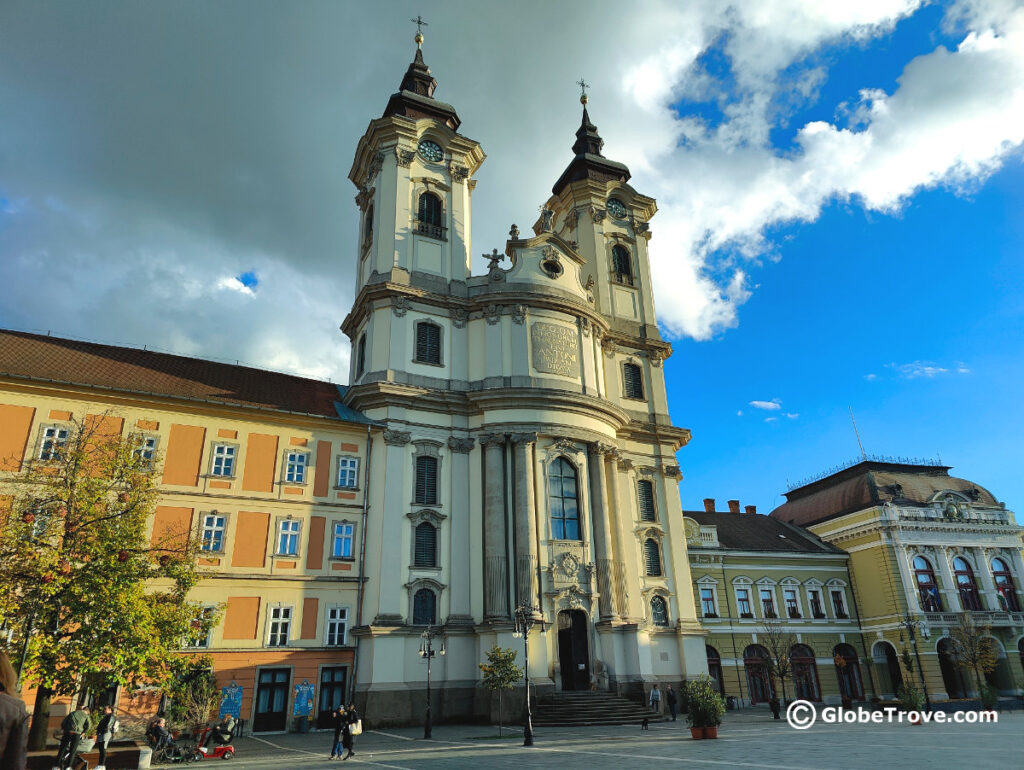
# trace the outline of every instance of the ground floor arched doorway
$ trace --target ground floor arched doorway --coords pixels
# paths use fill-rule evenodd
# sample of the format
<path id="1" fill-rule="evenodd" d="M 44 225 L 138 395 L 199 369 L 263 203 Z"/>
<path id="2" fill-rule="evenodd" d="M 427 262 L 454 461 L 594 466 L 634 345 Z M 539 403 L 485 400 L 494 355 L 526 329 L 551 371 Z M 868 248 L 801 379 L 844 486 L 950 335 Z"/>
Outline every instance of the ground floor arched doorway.
<path id="1" fill-rule="evenodd" d="M 590 664 L 587 615 L 584 611 L 575 609 L 559 611 L 557 618 L 558 652 L 562 690 L 587 690 L 590 686 Z"/>
<path id="2" fill-rule="evenodd" d="M 773 683 L 769 674 L 769 655 L 766 649 L 759 645 L 750 645 L 744 651 L 744 666 L 747 677 L 751 705 L 771 700 L 775 693 Z"/>
<path id="3" fill-rule="evenodd" d="M 713 681 L 713 686 L 724 696 L 725 694 L 722 668 L 720 655 L 716 648 L 706 645 L 706 653 L 709 675 Z"/>
<path id="4" fill-rule="evenodd" d="M 864 691 L 857 652 L 851 645 L 843 643 L 838 645 L 833 649 L 833 653 L 841 697 L 857 700 L 864 698 Z"/>
<path id="5" fill-rule="evenodd" d="M 992 641 L 997 657 L 996 666 L 992 671 L 985 673 L 985 678 L 988 684 L 1001 694 L 1008 695 L 1016 692 L 1012 675 L 1009 668 L 1008 659 L 1003 645 L 993 637 L 989 637 Z"/>
<path id="6" fill-rule="evenodd" d="M 814 653 L 811 648 L 803 644 L 798 644 L 793 646 L 790 652 L 791 670 L 791 677 L 794 684 L 795 698 L 810 701 L 820 701 L 821 697 Z"/>
<path id="7" fill-rule="evenodd" d="M 939 640 L 937 646 L 940 668 L 947 697 L 951 699 L 964 699 L 968 697 L 967 678 L 963 669 L 960 665 L 952 639 L 946 637 Z"/>
<path id="8" fill-rule="evenodd" d="M 903 676 L 896 650 L 890 642 L 880 641 L 873 646 L 873 659 L 883 692 L 897 697 L 903 686 Z"/>

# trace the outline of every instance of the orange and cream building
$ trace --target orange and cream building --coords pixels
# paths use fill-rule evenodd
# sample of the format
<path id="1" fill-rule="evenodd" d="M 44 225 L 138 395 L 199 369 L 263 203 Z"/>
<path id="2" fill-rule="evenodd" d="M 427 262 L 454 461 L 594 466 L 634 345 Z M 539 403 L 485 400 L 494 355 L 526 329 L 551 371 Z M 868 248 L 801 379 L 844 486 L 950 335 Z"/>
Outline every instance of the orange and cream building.
<path id="1" fill-rule="evenodd" d="M 351 629 L 357 621 L 367 448 L 376 428 L 343 404 L 343 386 L 235 365 L 4 330 L 0 334 L 0 462 L 5 481 L 16 480 L 26 458 L 38 457 L 44 439 L 59 439 L 73 422 L 104 420 L 104 431 L 118 435 L 136 434 L 156 459 L 160 498 L 152 522 L 154 539 L 166 531 L 192 530 L 201 543 L 199 563 L 203 579 L 189 599 L 223 612 L 208 637 L 188 640 L 184 651 L 210 654 L 219 685 L 241 687 L 241 715 L 255 730 L 274 731 L 290 727 L 296 710 L 296 693 L 313 693 L 313 718 L 348 698 L 355 653 Z M 153 714 L 157 693 L 124 690 L 111 692 L 121 714 Z M 70 704 L 56 701 L 50 715 L 58 722 Z M 22 693 L 30 705 L 35 693 Z"/>

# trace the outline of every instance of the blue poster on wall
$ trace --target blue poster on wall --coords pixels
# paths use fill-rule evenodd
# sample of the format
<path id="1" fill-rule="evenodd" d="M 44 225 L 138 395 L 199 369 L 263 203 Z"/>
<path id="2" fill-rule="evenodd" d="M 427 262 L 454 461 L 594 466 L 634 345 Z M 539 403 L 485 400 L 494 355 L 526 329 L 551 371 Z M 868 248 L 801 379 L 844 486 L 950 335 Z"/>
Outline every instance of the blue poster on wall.
<path id="1" fill-rule="evenodd" d="M 301 683 L 295 685 L 295 695 L 293 712 L 294 716 L 308 716 L 312 713 L 315 693 L 315 686 L 308 679 L 304 679 Z"/>
<path id="2" fill-rule="evenodd" d="M 222 688 L 222 698 L 219 713 L 219 719 L 223 720 L 229 714 L 237 720 L 241 718 L 242 697 L 244 688 L 232 681 L 230 685 Z"/>

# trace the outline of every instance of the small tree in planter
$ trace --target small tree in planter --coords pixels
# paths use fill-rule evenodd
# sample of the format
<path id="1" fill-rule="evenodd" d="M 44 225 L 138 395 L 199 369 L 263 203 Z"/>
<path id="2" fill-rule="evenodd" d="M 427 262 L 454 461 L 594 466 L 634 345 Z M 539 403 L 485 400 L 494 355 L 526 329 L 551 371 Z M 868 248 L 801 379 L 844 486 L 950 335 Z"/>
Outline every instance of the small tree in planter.
<path id="1" fill-rule="evenodd" d="M 483 683 L 489 690 L 498 692 L 499 702 L 499 737 L 501 736 L 502 726 L 502 694 L 504 690 L 513 688 L 524 675 L 523 669 L 515 664 L 517 653 L 514 649 L 503 649 L 496 645 L 486 652 L 487 662 L 478 665 L 483 674 Z"/>
<path id="2" fill-rule="evenodd" d="M 691 729 L 691 734 L 694 739 L 707 738 L 717 738 L 717 728 L 721 723 L 726 711 L 725 701 L 717 691 L 710 677 L 703 673 L 695 680 L 688 682 L 687 691 L 689 709 L 687 713 L 687 721 Z"/>
<path id="3" fill-rule="evenodd" d="M 790 650 L 797 642 L 795 635 L 785 630 L 780 620 L 772 618 L 766 618 L 763 623 L 758 638 L 769 653 L 768 665 L 769 675 L 772 681 L 773 696 L 770 702 L 770 707 L 777 720 L 787 697 L 785 682 L 792 672 L 792 665 L 790 657 Z M 777 678 L 781 686 L 782 698 L 781 705 L 774 693 L 774 682 Z"/>
<path id="4" fill-rule="evenodd" d="M 920 724 L 920 713 L 925 705 L 925 697 L 923 692 L 912 684 L 906 684 L 899 689 L 898 696 L 901 708 L 905 711 L 912 713 L 911 722 L 914 724 Z"/>

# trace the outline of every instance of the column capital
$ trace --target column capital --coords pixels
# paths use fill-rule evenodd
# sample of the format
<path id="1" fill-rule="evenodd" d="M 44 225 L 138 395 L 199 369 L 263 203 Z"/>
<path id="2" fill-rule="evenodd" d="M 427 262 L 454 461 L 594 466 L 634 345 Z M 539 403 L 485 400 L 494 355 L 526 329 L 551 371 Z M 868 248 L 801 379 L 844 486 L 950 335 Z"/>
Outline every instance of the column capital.
<path id="1" fill-rule="evenodd" d="M 618 450 L 614 445 L 603 442 L 593 442 L 588 444 L 588 453 L 592 455 L 610 456 L 613 459 L 618 457 Z"/>
<path id="2" fill-rule="evenodd" d="M 481 446 L 504 445 L 505 441 L 505 434 L 493 433 L 478 434 L 477 440 L 480 442 Z"/>
<path id="3" fill-rule="evenodd" d="M 408 444 L 411 440 L 411 432 L 405 431 L 400 431 L 389 429 L 383 431 L 383 438 L 386 444 L 390 445 L 403 446 Z"/>
<path id="4" fill-rule="evenodd" d="M 537 442 L 538 438 L 538 434 L 535 432 L 530 432 L 526 433 L 520 433 L 512 434 L 511 439 L 516 444 L 532 444 Z"/>
<path id="5" fill-rule="evenodd" d="M 448 445 L 451 450 L 456 453 L 467 453 L 471 452 L 475 444 L 475 438 L 461 438 L 452 436 L 448 440 Z"/>

